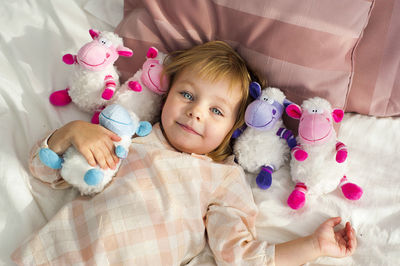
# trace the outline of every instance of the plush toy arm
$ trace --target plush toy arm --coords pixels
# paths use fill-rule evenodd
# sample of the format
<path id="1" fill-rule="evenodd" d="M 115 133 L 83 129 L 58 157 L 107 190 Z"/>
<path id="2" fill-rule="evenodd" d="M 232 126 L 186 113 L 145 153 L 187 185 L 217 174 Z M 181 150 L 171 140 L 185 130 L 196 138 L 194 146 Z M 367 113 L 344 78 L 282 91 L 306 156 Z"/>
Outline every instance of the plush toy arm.
<path id="1" fill-rule="evenodd" d="M 55 152 L 48 148 L 41 148 L 39 151 L 39 158 L 42 163 L 48 167 L 54 169 L 61 169 L 63 161 L 64 160 L 55 153 Z"/>
<path id="2" fill-rule="evenodd" d="M 107 75 L 104 79 L 104 82 L 105 88 L 102 94 L 102 98 L 106 100 L 110 100 L 112 97 L 115 91 L 116 85 L 116 83 L 114 79 L 111 75 Z"/>
<path id="3" fill-rule="evenodd" d="M 152 128 L 151 123 L 150 123 L 147 121 L 141 121 L 140 123 L 139 121 L 139 126 L 136 132 L 137 135 L 142 137 L 147 135 L 151 132 Z"/>
<path id="4" fill-rule="evenodd" d="M 336 144 L 336 160 L 338 163 L 342 163 L 346 160 L 347 156 L 347 148 L 345 144 L 339 141 Z"/>
<path id="5" fill-rule="evenodd" d="M 122 159 L 126 158 L 128 153 L 128 152 L 122 145 L 118 145 L 117 147 L 116 145 L 115 152 L 115 153 L 117 156 L 118 157 Z"/>
<path id="6" fill-rule="evenodd" d="M 69 54 L 65 54 L 62 59 L 65 64 L 71 65 L 77 62 L 76 55 Z"/>
<path id="7" fill-rule="evenodd" d="M 295 146 L 297 146 L 297 142 L 296 139 L 293 134 L 291 130 L 284 128 L 279 128 L 276 134 L 278 136 L 286 140 L 287 144 L 291 151 Z"/>
<path id="8" fill-rule="evenodd" d="M 301 145 L 296 145 L 296 146 L 292 148 L 291 152 L 294 157 L 297 161 L 303 161 L 307 159 L 308 155 L 308 153 L 302 149 Z"/>

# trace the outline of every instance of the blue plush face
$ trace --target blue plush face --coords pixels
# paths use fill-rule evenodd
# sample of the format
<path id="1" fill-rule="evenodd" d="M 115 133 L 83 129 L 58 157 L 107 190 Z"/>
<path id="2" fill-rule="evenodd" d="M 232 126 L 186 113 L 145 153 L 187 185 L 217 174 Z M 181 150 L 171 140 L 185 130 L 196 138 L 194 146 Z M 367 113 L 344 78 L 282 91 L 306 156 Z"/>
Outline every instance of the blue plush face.
<path id="1" fill-rule="evenodd" d="M 136 130 L 138 126 L 137 123 L 132 120 L 129 114 L 122 106 L 115 104 L 108 106 L 100 113 L 99 120 L 100 124 L 120 136 L 130 136 L 134 135 Z"/>

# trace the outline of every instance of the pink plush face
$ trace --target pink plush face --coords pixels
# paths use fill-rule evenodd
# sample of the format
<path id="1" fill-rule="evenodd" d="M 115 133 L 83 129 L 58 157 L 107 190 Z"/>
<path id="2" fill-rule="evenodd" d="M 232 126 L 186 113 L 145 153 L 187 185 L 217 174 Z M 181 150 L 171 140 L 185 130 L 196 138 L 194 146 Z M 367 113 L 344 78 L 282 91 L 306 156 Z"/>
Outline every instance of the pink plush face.
<path id="1" fill-rule="evenodd" d="M 317 144 L 315 145 L 323 144 L 330 139 L 335 132 L 333 126 L 333 121 L 340 122 L 343 117 L 343 111 L 339 109 L 336 109 L 331 113 L 328 111 L 320 108 L 302 109 L 298 106 L 293 104 L 289 105 L 286 111 L 290 117 L 300 120 L 298 130 L 300 143 L 307 144 Z"/>
<path id="2" fill-rule="evenodd" d="M 89 32 L 93 40 L 82 47 L 78 52 L 76 60 L 78 64 L 87 69 L 93 71 L 99 71 L 103 70 L 116 61 L 120 55 L 128 57 L 132 56 L 133 52 L 128 48 L 121 46 L 115 47 L 111 41 L 106 38 L 102 37 L 99 31 L 93 30 L 91 29 Z"/>
<path id="3" fill-rule="evenodd" d="M 333 128 L 332 118 L 331 114 L 327 111 L 320 111 L 316 109 L 311 110 L 304 110 L 300 119 L 299 127 L 298 131 L 303 143 L 310 144 L 322 144 L 331 138 L 334 129 Z"/>
<path id="4" fill-rule="evenodd" d="M 141 78 L 141 82 L 148 88 L 154 92 L 160 95 L 164 94 L 167 92 L 168 88 L 168 80 L 166 76 L 163 76 L 162 80 L 161 81 L 161 76 L 163 68 L 163 65 L 157 60 L 152 58 L 148 58 L 143 65 L 142 70 Z"/>

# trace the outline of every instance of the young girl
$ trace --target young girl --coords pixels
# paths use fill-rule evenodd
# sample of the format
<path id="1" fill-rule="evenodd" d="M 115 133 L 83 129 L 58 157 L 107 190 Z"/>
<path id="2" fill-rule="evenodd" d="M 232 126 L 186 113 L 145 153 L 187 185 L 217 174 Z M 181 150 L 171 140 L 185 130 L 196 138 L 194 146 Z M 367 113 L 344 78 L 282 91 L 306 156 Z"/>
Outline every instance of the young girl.
<path id="1" fill-rule="evenodd" d="M 204 247 L 207 240 L 218 264 L 241 265 L 299 265 L 323 256 L 345 257 L 353 254 L 357 243 L 354 231 L 348 222 L 343 229 L 335 232 L 333 228 L 342 221 L 339 217 L 328 219 L 311 235 L 285 243 L 274 245 L 256 239 L 255 224 L 257 209 L 242 169 L 234 163 L 231 155 L 230 140 L 233 131 L 243 124 L 250 80 L 249 72 L 243 59 L 229 46 L 222 42 L 216 41 L 200 45 L 188 50 L 174 53 L 166 65 L 166 74 L 170 76 L 171 86 L 162 110 L 160 123 L 155 124 L 151 135 L 133 139 L 129 155 L 122 163 L 113 183 L 93 198 L 78 198 L 64 207 L 37 233 L 13 254 L 13 260 L 21 264 L 76 264 L 81 263 L 96 264 L 159 265 L 177 265 L 189 263 Z M 72 144 L 87 158 L 90 164 L 114 168 L 118 159 L 113 152 L 113 141 L 118 141 L 119 137 L 100 126 L 80 121 L 74 121 L 57 130 L 41 144 L 61 154 Z M 58 171 L 44 167 L 37 158 L 37 147 L 33 151 L 30 164 L 32 175 L 55 186 L 62 181 Z"/>

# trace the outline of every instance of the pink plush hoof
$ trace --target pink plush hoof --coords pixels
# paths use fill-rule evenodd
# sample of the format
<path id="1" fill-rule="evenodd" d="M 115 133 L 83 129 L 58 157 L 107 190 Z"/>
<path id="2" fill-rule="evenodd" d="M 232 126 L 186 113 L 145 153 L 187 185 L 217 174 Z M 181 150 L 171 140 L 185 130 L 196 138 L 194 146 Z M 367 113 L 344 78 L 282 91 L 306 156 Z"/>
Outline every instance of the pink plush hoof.
<path id="1" fill-rule="evenodd" d="M 294 152 L 294 156 L 297 161 L 303 161 L 307 159 L 308 155 L 306 151 L 300 149 Z"/>
<path id="2" fill-rule="evenodd" d="M 106 100 L 110 100 L 112 97 L 114 93 L 114 91 L 110 89 L 106 88 L 103 92 L 102 94 L 102 98 Z"/>
<path id="3" fill-rule="evenodd" d="M 63 106 L 69 104 L 71 101 L 71 99 L 68 93 L 68 89 L 64 89 L 66 90 L 59 90 L 52 93 L 49 98 L 50 103 L 56 106 Z"/>
<path id="4" fill-rule="evenodd" d="M 352 200 L 356 200 L 360 199 L 363 193 L 363 192 L 362 188 L 357 185 L 353 183 L 347 183 L 343 185 L 342 184 L 341 189 L 343 194 L 347 199 Z"/>
<path id="5" fill-rule="evenodd" d="M 100 113 L 101 112 L 97 111 L 93 114 L 91 121 L 92 124 L 99 124 L 99 117 Z"/>
<path id="6" fill-rule="evenodd" d="M 338 163 L 342 163 L 346 160 L 347 156 L 347 151 L 345 150 L 339 150 L 336 155 L 336 160 Z"/>
<path id="7" fill-rule="evenodd" d="M 157 56 L 158 52 L 158 50 L 156 48 L 152 47 L 151 46 L 148 50 L 147 55 L 146 54 L 147 58 L 155 58 Z"/>
<path id="8" fill-rule="evenodd" d="M 296 210 L 303 207 L 305 203 L 305 193 L 304 193 L 301 191 L 294 189 L 288 198 L 287 203 L 289 206 L 291 208 Z"/>
<path id="9" fill-rule="evenodd" d="M 69 54 L 65 54 L 62 59 L 64 63 L 70 65 L 75 63 L 75 59 L 73 55 Z"/>
<path id="10" fill-rule="evenodd" d="M 142 87 L 139 82 L 135 81 L 130 81 L 128 84 L 129 88 L 134 91 L 139 92 L 142 90 Z"/>

